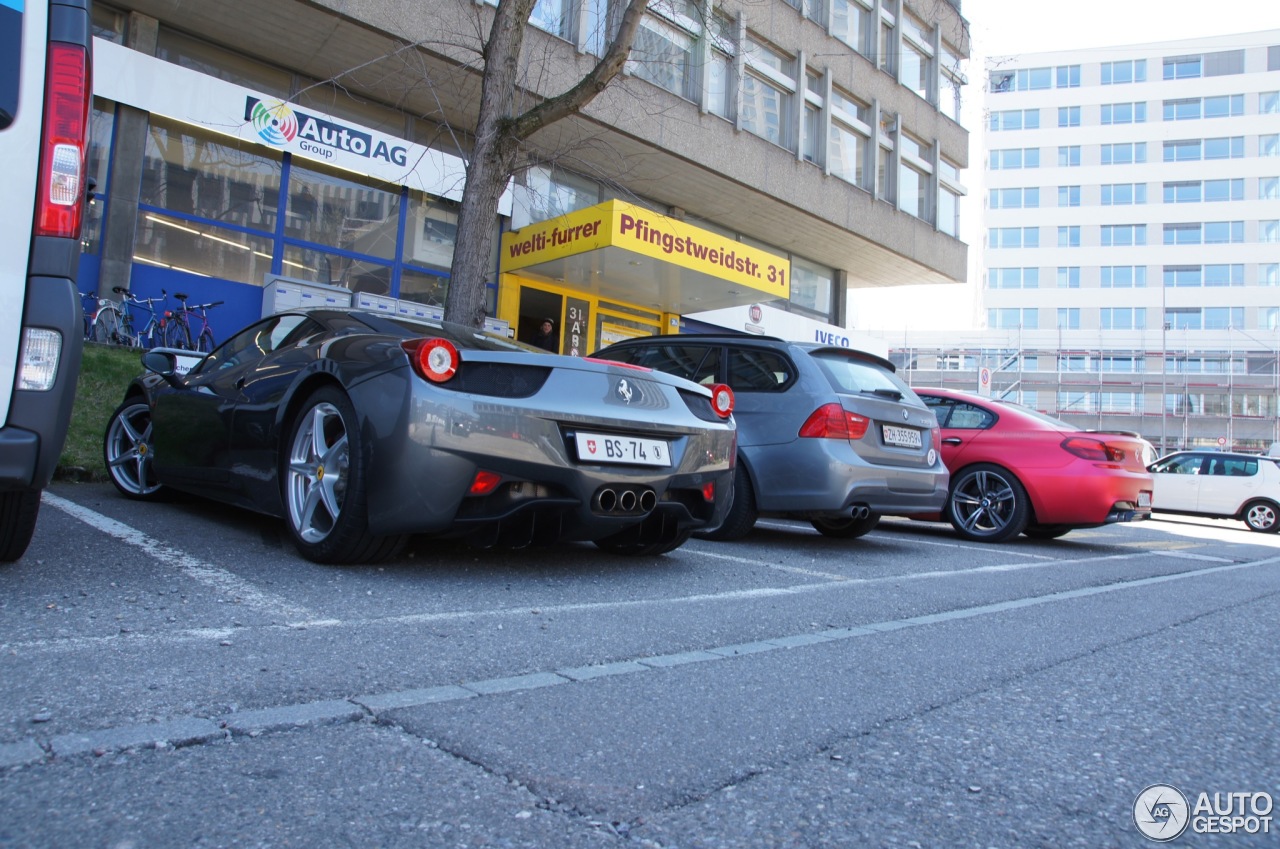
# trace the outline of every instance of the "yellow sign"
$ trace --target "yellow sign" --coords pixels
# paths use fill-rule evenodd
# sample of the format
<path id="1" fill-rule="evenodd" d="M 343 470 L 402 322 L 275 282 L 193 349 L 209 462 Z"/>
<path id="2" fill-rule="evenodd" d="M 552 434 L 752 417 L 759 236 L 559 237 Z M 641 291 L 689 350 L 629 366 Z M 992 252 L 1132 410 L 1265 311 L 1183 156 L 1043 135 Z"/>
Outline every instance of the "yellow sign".
<path id="1" fill-rule="evenodd" d="M 502 272 L 510 272 L 600 249 L 615 248 L 638 254 L 764 292 L 773 297 L 787 299 L 790 293 L 790 260 L 732 240 L 720 235 L 619 200 L 613 200 L 503 234 L 501 264 Z"/>

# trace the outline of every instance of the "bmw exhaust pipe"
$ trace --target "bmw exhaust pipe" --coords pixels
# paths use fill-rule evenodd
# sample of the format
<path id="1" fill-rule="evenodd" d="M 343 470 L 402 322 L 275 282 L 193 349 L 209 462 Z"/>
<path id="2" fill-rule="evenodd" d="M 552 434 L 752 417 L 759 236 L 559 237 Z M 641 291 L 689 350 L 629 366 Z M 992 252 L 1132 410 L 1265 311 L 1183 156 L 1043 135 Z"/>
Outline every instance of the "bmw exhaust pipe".
<path id="1" fill-rule="evenodd" d="M 870 515 L 870 509 L 865 505 L 857 505 L 853 507 L 852 518 L 860 520 L 865 519 Z"/>

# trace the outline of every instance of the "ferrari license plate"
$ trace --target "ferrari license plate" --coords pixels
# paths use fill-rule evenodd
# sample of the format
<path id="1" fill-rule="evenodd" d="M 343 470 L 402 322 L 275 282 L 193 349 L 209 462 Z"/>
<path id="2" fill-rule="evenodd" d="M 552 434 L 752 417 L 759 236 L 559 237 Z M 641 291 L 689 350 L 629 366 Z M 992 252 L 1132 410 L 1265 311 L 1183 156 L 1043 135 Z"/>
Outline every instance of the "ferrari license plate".
<path id="1" fill-rule="evenodd" d="M 922 447 L 922 438 L 919 430 L 888 425 L 883 425 L 882 430 L 884 442 L 889 445 L 904 447 L 918 448 Z"/>
<path id="2" fill-rule="evenodd" d="M 1151 505 L 1151 493 L 1146 491 L 1140 491 L 1138 497 L 1138 506 L 1141 508 L 1149 508 Z"/>
<path id="3" fill-rule="evenodd" d="M 575 439 L 578 457 L 581 462 L 627 464 L 657 466 L 670 466 L 670 457 L 666 441 L 623 436 L 576 432 Z"/>

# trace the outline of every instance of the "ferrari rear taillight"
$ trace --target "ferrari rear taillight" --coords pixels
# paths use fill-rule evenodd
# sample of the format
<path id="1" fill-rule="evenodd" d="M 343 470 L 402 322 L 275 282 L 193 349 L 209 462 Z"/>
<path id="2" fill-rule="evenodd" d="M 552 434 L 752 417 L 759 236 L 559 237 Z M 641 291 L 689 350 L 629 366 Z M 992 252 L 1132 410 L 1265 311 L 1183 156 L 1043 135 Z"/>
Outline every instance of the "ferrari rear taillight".
<path id="1" fill-rule="evenodd" d="M 478 470 L 475 475 L 471 484 L 468 490 L 468 495 L 477 496 L 487 495 L 493 492 L 501 481 L 502 477 L 497 473 L 485 470 Z"/>
<path id="2" fill-rule="evenodd" d="M 856 440 L 866 435 L 870 420 L 866 417 L 847 411 L 839 403 L 829 403 L 814 411 L 802 426 L 799 432 L 800 438 L 823 438 Z"/>
<path id="3" fill-rule="evenodd" d="M 41 145 L 39 181 L 36 216 L 36 235 L 79 239 L 85 198 L 84 180 L 86 165 L 91 91 L 87 51 L 84 47 L 62 43 L 53 43 L 49 52 L 43 135 Z"/>
<path id="4" fill-rule="evenodd" d="M 436 338 L 409 340 L 402 343 L 402 347 L 408 354 L 415 372 L 420 376 L 434 383 L 443 383 L 453 378 L 456 373 L 460 360 L 459 352 L 453 344 L 444 338 Z"/>
<path id="5" fill-rule="evenodd" d="M 1108 444 L 1100 440 L 1085 437 L 1073 436 L 1063 440 L 1061 447 L 1068 452 L 1083 459 L 1098 462 L 1121 462 L 1125 456 L 1125 452 L 1121 449 Z"/>
<path id="6" fill-rule="evenodd" d="M 716 384 L 711 387 L 711 404 L 716 415 L 723 419 L 727 419 L 732 413 L 735 402 L 734 392 L 727 384 Z"/>
<path id="7" fill-rule="evenodd" d="M 705 502 L 713 502 L 715 499 L 715 484 L 713 481 L 704 483 L 701 488 L 701 494 Z"/>

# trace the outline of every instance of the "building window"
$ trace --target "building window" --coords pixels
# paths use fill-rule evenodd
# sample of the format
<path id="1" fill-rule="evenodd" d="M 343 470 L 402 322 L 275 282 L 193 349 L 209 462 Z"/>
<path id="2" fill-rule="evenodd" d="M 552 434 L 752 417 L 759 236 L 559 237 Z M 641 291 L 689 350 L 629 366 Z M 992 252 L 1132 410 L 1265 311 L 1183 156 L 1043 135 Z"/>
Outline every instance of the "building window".
<path id="1" fill-rule="evenodd" d="M 933 150 L 931 145 L 903 131 L 899 136 L 898 207 L 903 211 L 926 220 L 930 220 L 930 187 L 932 183 L 933 165 Z"/>
<path id="2" fill-rule="evenodd" d="M 1164 59 L 1163 68 L 1163 80 L 1171 80 L 1196 78 L 1201 76 L 1201 59 L 1199 55 L 1192 56 L 1172 57 Z"/>
<path id="3" fill-rule="evenodd" d="M 827 164 L 832 175 L 870 191 L 872 190 L 871 178 L 866 168 L 866 153 L 870 140 L 870 131 L 869 121 L 870 107 L 837 89 L 832 89 L 830 100 L 830 112 L 831 120 L 828 135 Z"/>
<path id="4" fill-rule="evenodd" d="M 1204 286 L 1211 287 L 1244 286 L 1244 264 L 1210 264 L 1204 266 Z"/>
<path id="5" fill-rule="evenodd" d="M 1058 128 L 1075 127 L 1079 127 L 1081 119 L 1081 107 L 1077 106 L 1067 106 L 1058 108 Z"/>
<path id="6" fill-rule="evenodd" d="M 1258 110 L 1260 114 L 1273 114 L 1280 113 L 1280 91 L 1273 91 L 1271 92 L 1261 92 L 1258 96 L 1259 99 Z"/>
<path id="7" fill-rule="evenodd" d="M 1101 64 L 1101 84 L 1106 85 L 1124 84 L 1146 81 L 1146 60 L 1127 60 L 1129 61 L 1106 62 Z"/>
<path id="8" fill-rule="evenodd" d="M 1025 168 L 1039 168 L 1039 148 L 1015 148 L 1013 149 L 995 150 L 991 151 L 990 166 L 991 170 L 1013 170 Z"/>
<path id="9" fill-rule="evenodd" d="M 1280 134 L 1259 135 L 1259 156 L 1266 157 L 1274 157 L 1280 155 Z"/>
<path id="10" fill-rule="evenodd" d="M 1039 247 L 1039 231 L 1037 227 L 1015 228 L 992 228 L 989 232 L 989 245 L 992 249 L 1015 248 L 1034 248 Z"/>
<path id="11" fill-rule="evenodd" d="M 1163 105 L 1163 120 L 1169 121 L 1196 120 L 1202 118 L 1201 107 L 1201 101 L 1198 97 L 1188 99 L 1166 100 Z"/>
<path id="12" fill-rule="evenodd" d="M 1163 158 L 1165 162 L 1185 161 L 1199 161 L 1202 156 L 1202 142 L 1198 139 L 1190 139 L 1186 140 L 1168 141 L 1163 143 Z"/>
<path id="13" fill-rule="evenodd" d="M 1058 146 L 1058 167 L 1079 167 L 1081 164 L 1081 147 L 1077 145 L 1075 146 Z"/>
<path id="14" fill-rule="evenodd" d="M 1132 143 L 1102 144 L 1102 165 L 1119 165 L 1141 163 L 1146 163 L 1146 143 L 1142 142 Z"/>
<path id="15" fill-rule="evenodd" d="M 1101 246 L 1129 246 L 1146 244 L 1146 225 L 1141 223 L 1136 225 L 1103 225 L 1101 229 Z"/>
<path id="16" fill-rule="evenodd" d="M 1053 81 L 1053 72 L 1050 67 L 1030 69 L 1022 69 L 1011 71 L 1000 70 L 991 72 L 988 79 L 989 93 L 998 93 L 1049 89 Z"/>
<path id="17" fill-rule="evenodd" d="M 1039 109 L 1034 109 L 1018 110 L 992 111 L 989 118 L 989 127 L 991 131 L 1013 131 L 1025 129 L 1036 129 L 1040 128 Z"/>
<path id="18" fill-rule="evenodd" d="M 1272 243 L 1280 241 L 1280 221 L 1276 220 L 1259 221 L 1259 242 L 1265 242 Z"/>
<path id="19" fill-rule="evenodd" d="M 1027 188 L 993 189 L 990 192 L 990 208 L 998 209 L 1039 208 L 1039 188 Z"/>
<path id="20" fill-rule="evenodd" d="M 1165 182 L 1163 188 L 1163 202 L 1167 204 L 1180 203 L 1196 203 L 1202 201 L 1202 184 L 1198 181 L 1186 181 L 1182 182 Z"/>
<path id="21" fill-rule="evenodd" d="M 1002 308 L 998 309 L 988 309 L 988 326 L 995 329 L 1038 329 L 1038 311 L 1034 308 L 1021 309 L 1013 308 Z"/>
<path id="22" fill-rule="evenodd" d="M 1207 54 L 1204 57 L 1204 77 L 1210 77 L 1244 74 L 1244 50 L 1238 49 Z"/>
<path id="23" fill-rule="evenodd" d="M 925 100 L 931 100 L 933 92 L 933 82 L 937 77 L 933 62 L 933 34 L 931 29 L 912 15 L 904 11 L 901 32 L 901 66 L 899 70 L 899 82 Z"/>
<path id="24" fill-rule="evenodd" d="M 863 56 L 871 56 L 873 28 L 871 24 L 871 8 L 858 0 L 831 0 L 831 35 L 845 43 Z"/>
<path id="25" fill-rule="evenodd" d="M 1163 225 L 1163 244 L 1168 245 L 1197 245 L 1202 243 L 1202 225 L 1196 221 L 1189 223 L 1173 223 Z"/>
<path id="26" fill-rule="evenodd" d="M 1128 103 L 1103 104 L 1101 108 L 1101 124 L 1106 125 L 1121 125 L 1141 123 L 1146 122 L 1146 103 L 1142 102 Z"/>
<path id="27" fill-rule="evenodd" d="M 693 67 L 693 48 L 697 36 L 651 13 L 643 18 L 637 32 L 628 65 L 632 74 L 681 97 L 700 102 L 700 81 Z"/>
<path id="28" fill-rule="evenodd" d="M 740 120 L 743 129 L 789 150 L 794 150 L 796 141 L 793 137 L 791 116 L 796 85 L 793 59 L 767 46 L 755 38 L 748 38 L 747 57 L 747 70 L 742 81 L 742 100 Z"/>
<path id="29" fill-rule="evenodd" d="M 1204 227 L 1204 244 L 1236 244 L 1244 242 L 1244 230 L 1243 221 L 1224 221 L 1222 222 L 1205 222 Z"/>
<path id="30" fill-rule="evenodd" d="M 1080 207 L 1081 189 L 1079 185 L 1073 186 L 1058 186 L 1058 207 Z"/>
<path id="31" fill-rule="evenodd" d="M 545 166 L 538 166 L 527 169 L 514 186 L 514 199 L 512 215 L 512 226 L 517 229 L 595 205 L 601 201 L 599 185 L 593 181 L 569 172 Z"/>
<path id="32" fill-rule="evenodd" d="M 1122 330 L 1145 329 L 1146 325 L 1145 318 L 1146 312 L 1144 308 L 1100 308 L 1100 328 L 1104 330 Z M 1130 370 L 1128 369 L 1109 369 L 1113 370 Z"/>
<path id="33" fill-rule="evenodd" d="M 1080 227 L 1076 225 L 1058 226 L 1058 247 L 1080 247 Z"/>
<path id="34" fill-rule="evenodd" d="M 1204 159 L 1208 160 L 1244 158 L 1244 140 L 1242 136 L 1232 137 L 1208 138 L 1204 140 Z"/>
<path id="35" fill-rule="evenodd" d="M 1100 268 L 1101 274 L 1100 280 L 1102 288 L 1145 288 L 1147 279 L 1147 268 L 1143 266 L 1104 266 Z"/>
<path id="36" fill-rule="evenodd" d="M 713 13 L 709 34 L 710 46 L 706 71 L 707 107 L 711 113 L 729 120 L 735 119 L 737 85 L 733 68 L 734 58 L 737 52 L 736 45 L 737 28 L 735 22 L 718 11 Z"/>
<path id="37" fill-rule="evenodd" d="M 1265 286 L 1275 287 L 1280 286 L 1280 263 L 1266 263 L 1259 266 L 1259 276 L 1258 285 Z"/>
<path id="38" fill-rule="evenodd" d="M 1204 201 L 1211 202 L 1242 201 L 1243 197 L 1244 181 L 1242 177 L 1233 179 L 1217 179 L 1204 181 Z"/>
<path id="39" fill-rule="evenodd" d="M 1102 206 L 1139 205 L 1146 203 L 1146 191 L 1147 187 L 1145 183 L 1137 184 L 1108 184 L 1102 186 Z"/>
<path id="40" fill-rule="evenodd" d="M 1080 267 L 1058 267 L 1056 270 L 1056 284 L 1058 288 L 1080 288 Z"/>
<path id="41" fill-rule="evenodd" d="M 790 302 L 795 305 L 818 314 L 829 315 L 831 310 L 831 298 L 835 273 L 832 269 L 794 256 L 791 261 L 792 277 Z"/>
<path id="42" fill-rule="evenodd" d="M 1080 87 L 1081 81 L 1081 65 L 1068 65 L 1056 67 L 1056 88 L 1075 88 Z"/>
<path id="43" fill-rule="evenodd" d="M 1225 95 L 1208 97 L 1204 98 L 1203 105 L 1204 118 L 1208 119 L 1226 117 L 1237 117 L 1243 115 L 1243 94 Z"/>
<path id="44" fill-rule="evenodd" d="M 1034 267 L 1026 268 L 991 268 L 988 273 L 988 288 L 997 289 L 1034 289 L 1039 287 L 1039 269 Z"/>
<path id="45" fill-rule="evenodd" d="M 960 182 L 960 168 L 944 158 L 939 159 L 939 203 L 937 228 L 942 232 L 955 237 L 959 235 L 960 200 L 966 193 L 964 187 Z"/>
<path id="46" fill-rule="evenodd" d="M 954 121 L 959 122 L 962 102 L 962 88 L 965 82 L 962 61 L 958 52 L 944 42 L 942 48 L 940 75 L 939 110 Z"/>
<path id="47" fill-rule="evenodd" d="M 1080 312 L 1079 308 L 1057 308 L 1057 325 L 1058 329 L 1079 329 L 1080 325 Z"/>
<path id="48" fill-rule="evenodd" d="M 1259 180 L 1258 191 L 1259 199 L 1272 200 L 1280 199 L 1280 178 L 1276 177 L 1261 177 Z"/>

